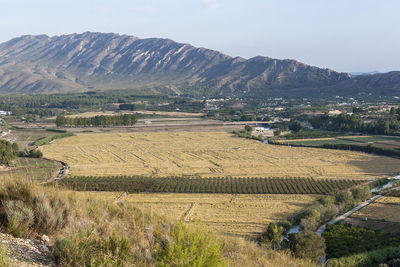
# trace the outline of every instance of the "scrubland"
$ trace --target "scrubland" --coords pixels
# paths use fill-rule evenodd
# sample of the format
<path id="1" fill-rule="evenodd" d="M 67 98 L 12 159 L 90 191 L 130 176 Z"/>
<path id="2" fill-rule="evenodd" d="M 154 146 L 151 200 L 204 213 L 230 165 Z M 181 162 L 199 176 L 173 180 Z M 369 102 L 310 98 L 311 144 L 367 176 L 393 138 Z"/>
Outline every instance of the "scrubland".
<path id="1" fill-rule="evenodd" d="M 198 224 L 188 225 L 183 222 L 172 222 L 154 212 L 143 211 L 137 208 L 135 203 L 129 199 L 125 200 L 119 196 L 88 193 L 83 193 L 61 190 L 55 187 L 44 187 L 28 181 L 23 181 L 15 180 L 2 180 L 0 184 L 1 214 L 2 218 L 1 225 L 7 232 L 19 237 L 28 237 L 32 238 L 45 234 L 49 235 L 52 248 L 52 253 L 56 263 L 62 266 L 314 266 L 310 261 L 293 258 L 289 252 L 284 251 L 278 252 L 259 247 L 254 243 L 244 240 L 233 239 L 228 237 L 220 238 L 204 229 Z"/>

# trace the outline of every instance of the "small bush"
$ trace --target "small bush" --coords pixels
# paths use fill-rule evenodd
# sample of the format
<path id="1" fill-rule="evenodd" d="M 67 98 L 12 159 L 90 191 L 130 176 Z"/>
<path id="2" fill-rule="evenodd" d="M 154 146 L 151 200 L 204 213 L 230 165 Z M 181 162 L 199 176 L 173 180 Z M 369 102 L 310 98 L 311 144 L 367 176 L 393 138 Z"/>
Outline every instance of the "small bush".
<path id="1" fill-rule="evenodd" d="M 29 182 L 26 182 L 18 180 L 16 181 L 8 181 L 3 184 L 1 184 L 0 189 L 0 200 L 4 201 L 5 200 L 19 200 L 25 202 L 32 202 L 35 194 L 33 184 Z"/>
<path id="2" fill-rule="evenodd" d="M 157 261 L 157 266 L 227 266 L 222 256 L 222 246 L 213 237 L 210 233 L 208 233 L 201 229 L 187 227 L 181 222 L 176 226 L 174 227 L 171 233 L 173 240 L 168 243 L 163 243 L 156 252 L 154 256 Z"/>
<path id="3" fill-rule="evenodd" d="M 57 198 L 50 199 L 43 194 L 41 194 L 36 196 L 33 202 L 33 208 L 35 216 L 35 229 L 39 232 L 49 234 L 57 230 L 61 229 L 67 224 L 69 217 L 69 206 L 67 202 L 61 199 Z"/>
<path id="4" fill-rule="evenodd" d="M 50 234 L 55 231 L 63 228 L 68 223 L 70 214 L 69 200 L 60 197 L 50 191 L 45 193 L 41 189 L 30 182 L 25 182 L 17 180 L 12 180 L 3 183 L 0 187 L 0 212 L 1 222 L 10 234 L 20 237 L 25 235 L 30 231 L 34 231 L 41 233 Z"/>
<path id="5" fill-rule="evenodd" d="M 56 263 L 62 266 L 124 266 L 131 256 L 131 246 L 129 240 L 125 237 L 120 237 L 114 234 L 107 237 L 98 237 L 95 233 L 87 231 L 73 235 L 69 238 L 57 238 L 54 243 L 53 254 Z"/>
<path id="6" fill-rule="evenodd" d="M 43 153 L 39 150 L 35 149 L 31 150 L 30 150 L 27 156 L 31 158 L 41 158 L 43 157 Z"/>
<path id="7" fill-rule="evenodd" d="M 34 221 L 34 214 L 32 210 L 24 205 L 23 201 L 6 201 L 4 204 L 7 221 L 7 232 L 17 237 L 22 237 L 27 235 L 29 228 L 33 225 Z"/>

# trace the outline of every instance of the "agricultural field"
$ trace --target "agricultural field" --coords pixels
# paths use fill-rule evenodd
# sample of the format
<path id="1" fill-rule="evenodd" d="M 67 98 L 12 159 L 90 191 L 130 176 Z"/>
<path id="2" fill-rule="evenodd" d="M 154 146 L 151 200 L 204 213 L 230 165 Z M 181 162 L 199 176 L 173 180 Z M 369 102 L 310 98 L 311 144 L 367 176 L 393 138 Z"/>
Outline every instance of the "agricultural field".
<path id="1" fill-rule="evenodd" d="M 387 197 L 385 196 L 380 198 L 371 204 L 366 207 L 355 213 L 354 213 L 352 217 L 359 218 L 367 218 L 373 220 L 378 220 L 390 222 L 395 222 L 400 223 L 400 198 L 396 197 Z"/>
<path id="2" fill-rule="evenodd" d="M 400 138 L 396 137 L 382 136 L 338 136 L 340 137 L 323 138 L 303 139 L 285 140 L 281 140 L 278 142 L 297 145 L 314 146 L 320 146 L 326 144 L 339 144 L 362 145 L 369 145 L 373 144 L 375 146 L 384 148 L 395 149 L 400 149 Z"/>
<path id="3" fill-rule="evenodd" d="M 130 194 L 122 199 L 123 201 L 130 202 L 143 211 L 164 216 L 171 221 L 177 221 L 186 216 L 187 223 L 198 223 L 205 226 L 206 229 L 214 231 L 221 234 L 247 238 L 255 237 L 263 231 L 268 223 L 284 220 L 301 212 L 313 204 L 320 197 L 316 195 L 252 195 L 212 194 L 152 194 Z M 91 193 L 85 192 L 84 194 L 92 194 L 111 201 L 118 199 L 121 193 Z"/>
<path id="4" fill-rule="evenodd" d="M 39 181 L 45 181 L 55 177 L 61 166 L 58 162 L 51 161 L 46 159 L 26 158 L 17 158 L 14 166 L 9 167 L 1 166 L 0 169 L 0 178 L 26 178 Z"/>
<path id="5" fill-rule="evenodd" d="M 18 143 L 19 146 L 21 150 L 22 150 L 31 146 L 37 140 L 53 134 L 55 133 L 51 131 L 47 131 L 46 129 L 30 128 L 26 128 L 18 127 L 10 130 L 10 134 L 7 135 L 7 140 Z"/>
<path id="6" fill-rule="evenodd" d="M 141 175 L 154 177 L 177 176 L 187 175 L 205 177 L 302 177 L 348 179 L 372 179 L 400 173 L 400 160 L 361 153 L 347 151 L 267 145 L 257 141 L 233 137 L 231 133 L 221 132 L 136 132 L 134 133 L 80 133 L 75 136 L 53 141 L 50 145 L 40 147 L 45 157 L 67 162 L 70 167 L 71 175 L 78 176 Z"/>

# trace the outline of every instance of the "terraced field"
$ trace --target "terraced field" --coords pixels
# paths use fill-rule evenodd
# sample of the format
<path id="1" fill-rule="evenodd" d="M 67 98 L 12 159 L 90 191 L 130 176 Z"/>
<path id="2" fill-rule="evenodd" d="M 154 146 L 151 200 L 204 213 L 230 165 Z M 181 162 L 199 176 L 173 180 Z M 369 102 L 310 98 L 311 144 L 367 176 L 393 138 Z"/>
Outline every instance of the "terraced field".
<path id="1" fill-rule="evenodd" d="M 220 234 L 249 238 L 254 237 L 263 231 L 269 222 L 278 222 L 296 214 L 302 211 L 314 203 L 320 196 L 300 195 L 257 195 L 253 194 L 249 195 L 213 194 L 168 194 L 131 194 L 122 199 L 123 201 L 130 202 L 143 211 L 164 216 L 172 221 L 177 221 L 187 215 L 188 223 L 199 223 L 205 226 L 207 230 L 212 230 Z M 90 193 L 86 192 L 80 194 L 92 194 L 111 201 L 119 197 L 121 193 Z M 187 214 L 191 208 L 191 214 Z"/>
<path id="2" fill-rule="evenodd" d="M 0 166 L 0 179 L 7 178 L 28 178 L 34 180 L 41 181 L 45 181 L 55 177 L 61 167 L 59 163 L 44 159 L 28 158 L 17 158 L 13 166 L 11 167 Z"/>
<path id="3" fill-rule="evenodd" d="M 361 153 L 345 151 L 266 145 L 260 142 L 233 137 L 230 133 L 218 132 L 145 132 L 143 133 L 85 133 L 55 141 L 51 144 L 41 147 L 45 157 L 64 161 L 69 164 L 72 175 L 81 176 L 140 175 L 159 177 L 170 176 L 195 175 L 205 177 L 219 177 L 223 176 L 242 177 L 296 177 L 370 179 L 400 173 L 400 160 Z"/>

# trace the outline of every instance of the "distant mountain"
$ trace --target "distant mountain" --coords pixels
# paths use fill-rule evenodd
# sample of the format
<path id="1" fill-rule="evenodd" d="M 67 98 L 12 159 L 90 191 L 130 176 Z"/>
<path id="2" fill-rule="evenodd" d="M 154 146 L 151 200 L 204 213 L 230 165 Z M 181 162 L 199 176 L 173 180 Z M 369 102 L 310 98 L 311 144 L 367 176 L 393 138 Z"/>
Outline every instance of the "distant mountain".
<path id="1" fill-rule="evenodd" d="M 332 86 L 324 89 L 330 91 L 333 93 L 343 95 L 353 95 L 368 94 L 375 95 L 396 96 L 400 96 L 400 71 L 394 71 L 386 73 L 381 73 L 370 75 L 360 75 L 348 80 L 344 81 Z"/>
<path id="2" fill-rule="evenodd" d="M 349 74 L 353 77 L 363 75 L 370 75 L 377 74 L 381 74 L 381 72 L 379 71 L 373 71 L 369 72 L 349 72 Z"/>
<path id="3" fill-rule="evenodd" d="M 74 34 L 50 37 L 46 35 L 24 36 L 0 44 L 0 93 L 39 93 L 72 92 L 102 89 L 116 89 L 131 88 L 148 93 L 155 92 L 170 94 L 209 95 L 225 95 L 266 94 L 270 92 L 287 92 L 301 90 L 318 92 L 318 88 L 352 81 L 349 74 L 310 66 L 294 60 L 280 60 L 259 56 L 247 60 L 239 57 L 234 58 L 212 50 L 194 47 L 188 44 L 181 44 L 168 39 L 140 39 L 136 37 L 124 35 L 86 32 L 82 34 Z"/>

